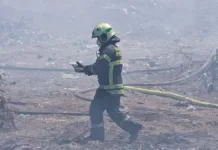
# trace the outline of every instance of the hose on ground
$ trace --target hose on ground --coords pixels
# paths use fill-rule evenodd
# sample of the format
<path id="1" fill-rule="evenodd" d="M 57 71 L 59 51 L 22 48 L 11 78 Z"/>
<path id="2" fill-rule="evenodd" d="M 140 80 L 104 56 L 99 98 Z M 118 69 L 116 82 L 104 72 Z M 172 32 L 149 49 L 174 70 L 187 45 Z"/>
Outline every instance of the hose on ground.
<path id="1" fill-rule="evenodd" d="M 6 66 L 0 66 L 0 69 L 6 70 L 21 71 L 33 71 L 50 72 L 71 72 L 74 70 L 70 69 L 65 69 L 49 68 L 28 68 L 22 67 Z M 167 68 L 159 68 L 151 69 L 137 70 L 129 71 L 125 73 L 127 75 L 133 73 L 154 73 L 166 71 L 181 69 L 184 66 L 181 64 L 179 65 Z M 35 104 L 33 103 L 19 102 L 11 101 L 7 101 L 6 103 L 17 105 L 22 105 Z M 85 98 L 80 97 L 84 100 Z M 86 100 L 89 101 L 89 99 Z"/>
<path id="2" fill-rule="evenodd" d="M 24 67 L 8 66 L 0 66 L 0 69 L 5 70 L 21 71 L 33 71 L 48 72 L 64 72 L 69 73 L 74 72 L 73 69 L 69 69 L 53 68 L 30 68 L 30 67 L 28 68 Z M 147 73 L 158 72 L 172 70 L 178 69 L 182 67 L 182 65 L 178 65 L 176 66 L 165 68 L 150 69 L 142 70 L 136 70 L 128 72 L 126 73 L 133 73 L 142 72 Z"/>
<path id="3" fill-rule="evenodd" d="M 127 89 L 136 91 L 151 95 L 153 95 L 170 98 L 173 99 L 182 101 L 186 101 L 192 104 L 208 107 L 218 108 L 218 104 L 211 103 L 207 102 L 205 102 L 191 98 L 178 94 L 170 92 L 166 92 L 157 90 L 150 90 L 150 89 L 134 87 L 135 86 L 157 86 L 170 85 L 184 81 L 189 79 L 202 73 L 211 63 L 212 51 L 209 57 L 205 63 L 200 67 L 200 69 L 195 72 L 193 72 L 190 76 L 172 81 L 168 82 L 159 83 L 135 84 L 125 84 L 124 88 Z M 91 91 L 93 91 L 96 89 L 89 89 L 87 90 L 81 91 L 77 93 L 73 94 L 76 95 L 74 96 L 82 100 L 86 101 L 90 101 L 91 99 L 81 96 L 82 95 Z"/>
<path id="4" fill-rule="evenodd" d="M 161 91 L 157 90 L 153 90 L 144 88 L 134 87 L 132 86 L 154 86 L 169 85 L 181 82 L 191 78 L 201 73 L 210 65 L 211 61 L 211 55 L 208 59 L 200 69 L 193 73 L 188 77 L 183 78 L 168 82 L 160 83 L 142 84 L 125 84 L 124 88 L 130 90 L 132 90 L 140 92 L 151 95 L 155 95 L 169 98 L 182 101 L 186 101 L 192 104 L 198 105 L 201 106 L 214 108 L 218 108 L 218 104 L 215 104 L 201 101 L 191 98 L 174 93 Z M 62 115 L 81 116 L 88 116 L 88 114 L 86 113 L 65 113 L 47 112 L 39 112 L 17 111 L 14 113 L 19 114 L 40 115 L 55 115 L 53 114 Z M 94 91 L 96 89 L 90 89 L 82 91 L 74 94 L 75 96 L 76 97 L 86 101 L 90 101 L 91 99 L 81 96 L 82 95 L 88 92 Z M 147 72 L 154 72 L 161 71 L 172 70 L 172 68 L 167 68 L 163 69 L 159 69 L 147 70 Z M 146 72 L 146 70 L 138 70 L 134 72 L 130 72 L 130 73 L 141 72 Z M 174 67 L 173 69 L 177 68 L 178 67 Z"/>
<path id="5" fill-rule="evenodd" d="M 185 96 L 178 94 L 170 92 L 161 91 L 157 90 L 146 89 L 144 88 L 140 88 L 129 86 L 125 86 L 125 89 L 132 90 L 140 92 L 151 95 L 162 96 L 160 97 L 165 97 L 181 101 L 186 101 L 192 104 L 200 106 L 204 106 L 214 108 L 218 108 L 218 104 L 211 103 L 207 102 L 205 102 L 198 100 Z"/>
<path id="6" fill-rule="evenodd" d="M 141 86 L 139 87 L 148 86 L 163 86 L 170 85 L 184 81 L 193 77 L 200 74 L 209 66 L 211 62 L 212 52 L 211 53 L 209 57 L 205 63 L 200 67 L 201 68 L 191 74 L 190 76 L 183 78 L 175 80 L 169 81 L 170 82 L 156 83 L 146 83 L 142 84 L 144 83 L 136 84 L 138 83 L 128 84 L 129 83 L 125 84 L 124 85 L 128 87 L 135 86 Z M 87 90 L 81 91 L 77 93 L 74 94 L 76 97 L 82 100 L 86 101 L 90 101 L 91 99 L 81 96 L 82 95 L 85 93 L 86 93 L 96 90 L 94 89 L 89 89 Z M 131 73 L 134 73 L 132 70 Z M 139 71 L 142 72 L 142 70 Z M 147 90 L 149 89 L 144 89 Z"/>
<path id="7" fill-rule="evenodd" d="M 70 113 L 54 112 L 42 112 L 24 111 L 14 111 L 15 114 L 30 115 L 61 115 L 78 116 L 89 116 L 89 114 L 87 113 L 76 113 L 68 112 Z M 154 73 L 164 71 L 173 70 L 178 69 L 182 67 L 182 65 L 178 65 L 178 66 L 166 68 L 156 69 L 152 69 L 138 70 L 127 72 L 130 73 Z M 65 72 L 70 70 L 49 69 L 45 69 L 37 68 L 38 69 L 32 68 L 24 68 L 26 69 L 19 67 L 20 68 L 12 67 L 6 67 L 2 68 L 0 65 L 0 68 L 8 70 L 14 70 L 31 71 L 65 71 Z M 90 92 L 96 89 L 92 89 L 88 90 L 82 91 L 77 94 L 75 94 L 76 97 L 86 101 L 91 101 L 89 100 L 91 99 L 80 96 L 81 95 L 85 93 Z M 8 103 L 20 105 L 24 105 L 28 103 L 21 102 L 17 102 L 9 101 L 11 102 L 6 102 Z"/>
<path id="8" fill-rule="evenodd" d="M 166 92 L 157 90 L 153 90 L 144 88 L 140 88 L 129 86 L 125 86 L 125 89 L 141 92 L 145 94 L 154 95 L 169 98 L 181 101 L 186 101 L 190 103 L 190 104 L 207 107 L 214 108 L 218 108 L 218 104 L 211 103 L 207 102 L 205 102 L 198 100 L 185 96 L 178 94 L 170 92 Z M 16 114 L 31 115 L 60 115 L 77 116 L 89 116 L 89 114 L 87 113 L 75 113 L 69 112 L 71 113 L 53 112 L 40 112 L 22 111 L 17 111 L 13 112 Z M 96 90 L 94 89 L 90 89 L 88 90 L 87 90 L 76 93 L 75 94 L 76 97 L 86 101 L 90 101 L 91 99 L 84 97 L 83 97 L 80 95 Z"/>
<path id="9" fill-rule="evenodd" d="M 218 108 L 218 104 L 211 103 L 198 100 L 185 96 L 178 94 L 170 92 L 161 91 L 159 90 L 154 90 L 143 88 L 136 87 L 130 86 L 125 86 L 123 87 L 127 90 L 131 90 L 139 92 L 150 95 L 154 95 L 162 97 L 170 98 L 176 100 L 182 101 L 186 101 L 190 103 L 191 104 L 201 106 L 214 108 Z M 79 92 L 74 94 L 75 96 L 76 97 L 82 100 L 86 101 L 90 101 L 93 99 L 89 98 L 87 98 L 80 95 L 82 95 L 89 92 L 96 90 L 96 89 L 92 88 L 94 89 L 90 89 Z"/>
<path id="10" fill-rule="evenodd" d="M 81 113 L 83 112 L 79 113 L 75 112 L 76 113 L 68 112 L 70 113 L 58 112 L 40 112 L 26 111 L 14 111 L 15 114 L 30 115 L 60 115 L 75 116 L 89 116 L 89 114 L 87 113 Z"/>
<path id="11" fill-rule="evenodd" d="M 71 113 L 54 112 L 41 112 L 25 111 L 14 111 L 15 114 L 30 115 L 61 115 L 78 116 L 89 116 L 89 114 L 87 113 L 75 113 L 69 112 Z M 149 73 L 153 73 L 161 71 L 166 71 L 171 70 L 178 69 L 183 66 L 181 65 L 179 65 L 179 66 L 167 68 L 155 69 L 139 70 L 136 71 L 138 72 Z M 90 101 L 91 99 L 80 96 L 80 95 L 84 95 L 82 94 L 89 92 L 96 90 L 95 89 L 92 89 L 88 90 L 82 91 L 74 95 L 76 96 L 76 97 L 86 101 Z M 14 105 L 20 105 L 33 104 L 35 103 L 31 103 L 19 102 L 10 101 L 6 103 L 16 104 Z M 35 70 L 35 69 L 27 68 L 24 70 L 22 71 L 31 71 Z M 46 70 L 47 71 L 56 71 L 58 70 L 54 70 L 48 69 L 50 70 Z M 13 70 L 13 67 L 11 67 L 7 69 Z M 37 71 L 44 71 L 44 70 L 36 69 Z M 14 69 L 17 70 L 22 70 L 22 68 L 17 68 L 19 69 Z M 28 70 L 29 69 L 31 70 Z"/>

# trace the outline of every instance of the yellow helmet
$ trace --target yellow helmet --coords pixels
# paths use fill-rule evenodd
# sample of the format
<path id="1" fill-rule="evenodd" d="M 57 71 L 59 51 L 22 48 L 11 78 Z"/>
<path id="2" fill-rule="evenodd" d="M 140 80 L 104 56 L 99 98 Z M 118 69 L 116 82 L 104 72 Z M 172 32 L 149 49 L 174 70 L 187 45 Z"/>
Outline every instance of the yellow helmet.
<path id="1" fill-rule="evenodd" d="M 101 41 L 99 42 L 104 42 L 108 41 L 111 37 L 115 35 L 115 33 L 111 26 L 112 25 L 110 25 L 107 23 L 101 23 L 97 25 L 94 29 L 92 33 L 92 38 L 97 38 Z"/>

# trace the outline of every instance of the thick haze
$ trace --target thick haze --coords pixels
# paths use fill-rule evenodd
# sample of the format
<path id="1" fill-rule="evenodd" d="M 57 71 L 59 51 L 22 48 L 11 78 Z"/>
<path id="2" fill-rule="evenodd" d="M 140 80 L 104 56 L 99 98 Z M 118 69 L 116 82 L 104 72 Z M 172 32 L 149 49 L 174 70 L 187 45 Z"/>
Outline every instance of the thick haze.
<path id="1" fill-rule="evenodd" d="M 217 82 L 213 85 L 210 66 L 211 55 L 218 46 L 218 0 L 0 0 L 0 75 L 5 81 L 0 86 L 0 104 L 2 91 L 6 102 L 6 109 L 0 105 L 0 145 L 0 149 L 7 149 L 22 150 L 26 149 L 49 150 L 70 150 L 74 149 L 81 150 L 161 150 L 217 150 L 218 136 L 218 114 L 217 110 L 218 104 Z M 121 39 L 119 45 L 122 52 L 123 72 L 123 83 L 130 86 L 122 100 L 122 110 L 144 125 L 137 142 L 132 144 L 127 144 L 128 136 L 117 126 L 105 117 L 105 142 L 90 142 L 86 144 L 77 143 L 77 141 L 87 135 L 90 127 L 90 120 L 87 114 L 89 110 L 90 104 L 86 99 L 93 99 L 94 91 L 86 90 L 98 87 L 97 77 L 76 73 L 71 65 L 80 60 L 84 66 L 92 64 L 97 60 L 98 47 L 95 39 L 90 38 L 95 25 L 102 22 L 106 22 L 112 25 Z M 12 130 L 7 126 L 6 121 L 16 125 L 16 130 Z M 209 93 L 210 87 L 214 87 L 214 92 Z M 54 115 L 45 115 L 47 112 Z M 10 115 L 13 111 L 14 117 Z"/>
<path id="2" fill-rule="evenodd" d="M 3 18 L 6 20 L 18 20 L 22 18 L 30 24 L 32 28 L 36 28 L 53 35 L 63 36 L 66 38 L 67 36 L 88 40 L 91 32 L 95 25 L 100 22 L 108 22 L 114 27 L 119 34 L 123 35 L 129 32 L 134 31 L 129 38 L 134 39 L 138 39 L 169 38 L 175 39 L 178 36 L 183 36 L 187 34 L 201 34 L 210 35 L 217 34 L 218 26 L 218 0 L 103 0 L 36 0 L 1 0 L 0 9 L 1 22 Z"/>

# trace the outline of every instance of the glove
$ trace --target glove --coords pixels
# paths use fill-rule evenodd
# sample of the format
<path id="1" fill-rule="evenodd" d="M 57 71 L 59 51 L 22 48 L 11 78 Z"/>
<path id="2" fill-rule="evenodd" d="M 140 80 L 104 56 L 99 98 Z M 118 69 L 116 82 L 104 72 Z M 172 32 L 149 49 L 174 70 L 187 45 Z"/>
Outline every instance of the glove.
<path id="1" fill-rule="evenodd" d="M 72 65 L 74 68 L 75 72 L 84 72 L 84 67 L 81 63 L 77 62 L 76 61 L 77 65 L 73 64 Z"/>
<path id="2" fill-rule="evenodd" d="M 84 68 L 77 66 L 73 66 L 76 73 L 77 72 L 84 72 Z"/>
<path id="3" fill-rule="evenodd" d="M 92 66 L 85 66 L 84 69 L 84 73 L 89 76 L 93 75 L 93 72 L 92 74 L 90 67 Z"/>

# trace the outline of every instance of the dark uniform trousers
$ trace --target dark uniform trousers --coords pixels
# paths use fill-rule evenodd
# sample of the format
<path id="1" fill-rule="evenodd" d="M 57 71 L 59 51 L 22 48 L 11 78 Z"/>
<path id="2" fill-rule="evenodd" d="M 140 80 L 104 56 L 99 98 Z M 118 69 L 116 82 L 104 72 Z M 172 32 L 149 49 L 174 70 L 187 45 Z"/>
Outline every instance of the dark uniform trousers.
<path id="1" fill-rule="evenodd" d="M 104 129 L 103 112 L 106 110 L 109 116 L 119 127 L 128 132 L 131 134 L 132 134 L 136 131 L 137 131 L 140 126 L 138 123 L 132 121 L 129 116 L 120 111 L 120 100 L 121 96 L 119 95 L 114 95 L 107 93 L 107 92 L 100 89 L 97 89 L 96 93 L 94 97 L 94 101 L 93 99 L 90 106 L 90 111 L 91 131 L 91 138 L 94 140 L 104 141 L 105 132 Z"/>

